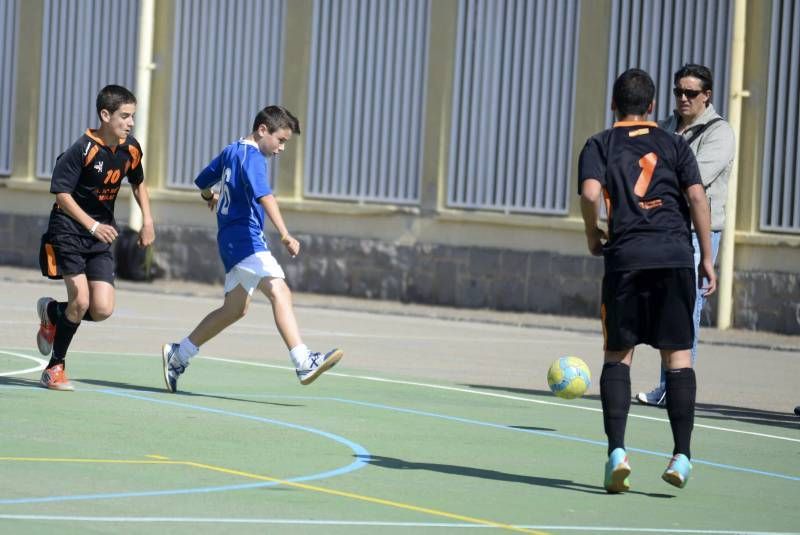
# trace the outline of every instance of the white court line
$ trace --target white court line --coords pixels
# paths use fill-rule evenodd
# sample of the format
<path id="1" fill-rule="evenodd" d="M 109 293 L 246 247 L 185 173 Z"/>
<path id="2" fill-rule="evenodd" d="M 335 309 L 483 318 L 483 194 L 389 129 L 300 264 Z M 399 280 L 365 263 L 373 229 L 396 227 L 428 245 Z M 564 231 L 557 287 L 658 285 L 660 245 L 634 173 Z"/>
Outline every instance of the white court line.
<path id="1" fill-rule="evenodd" d="M 588 407 L 572 404 L 533 399 L 519 396 L 434 384 L 350 374 L 328 371 L 325 376 L 336 376 L 348 378 L 442 390 L 531 403 L 595 412 L 602 412 L 601 408 Z M 800 443 L 800 439 L 788 437 L 701 424 L 695 422 L 693 427 L 759 437 Z M 293 367 L 209 356 L 199 356 L 195 358 L 222 362 L 293 371 Z M 153 358 L 153 356 L 140 353 L 127 353 L 117 352 L 111 353 L 99 351 L 79 351 L 80 353 L 89 354 L 110 355 L 124 357 L 136 356 L 146 358 Z M 669 423 L 668 419 L 631 413 L 628 418 L 632 418 Z M 32 359 L 41 360 L 34 357 L 27 357 Z"/>
<path id="2" fill-rule="evenodd" d="M 401 380 L 380 378 L 376 377 L 349 374 L 328 371 L 325 375 L 329 375 L 372 381 L 458 392 L 463 393 L 547 405 L 596 412 L 603 412 L 600 408 L 587 407 L 571 404 L 540 400 L 506 394 L 501 394 L 463 388 Z M 695 422 L 694 427 L 761 437 L 800 443 L 800 439 L 786 437 L 762 433 L 752 432 L 702 424 Z M 207 356 L 201 356 L 196 358 L 226 362 L 263 367 L 292 370 L 292 367 Z M 629 417 L 668 423 L 668 419 L 635 414 L 629 414 Z"/>
<path id="3" fill-rule="evenodd" d="M 413 527 L 484 529 L 498 529 L 493 526 L 459 523 L 409 522 L 329 520 L 309 520 L 254 518 L 168 517 L 92 516 L 62 515 L 4 514 L 0 514 L 0 519 L 11 520 L 60 521 L 87 522 L 134 523 L 190 523 L 207 524 L 211 523 L 232 524 L 302 525 L 317 526 L 326 526 Z M 513 525 L 514 528 L 541 530 L 599 532 L 667 533 L 707 535 L 791 535 L 791 532 L 744 531 L 659 528 L 640 528 L 599 526 Z"/>
<path id="4" fill-rule="evenodd" d="M 45 368 L 47 361 L 40 358 L 20 353 L 2 350 L 0 350 L 0 354 L 4 354 L 18 357 L 34 361 L 38 363 L 37 367 L 22 370 L 0 373 L 0 376 L 12 376 L 41 371 Z"/>
<path id="5" fill-rule="evenodd" d="M 466 343 L 475 342 L 482 342 L 516 344 L 555 344 L 564 342 L 564 337 L 550 338 L 535 337 L 532 333 L 528 338 L 511 339 L 506 337 L 428 336 L 409 336 L 405 333 L 404 340 L 425 341 L 460 342 Z M 392 340 L 398 338 L 397 334 L 385 334 L 357 333 L 304 328 L 304 333 L 319 336 L 333 336 L 341 338 Z M 265 329 L 263 323 L 246 323 L 238 322 L 233 326 L 227 328 L 226 332 L 256 336 L 266 336 L 273 337 L 278 335 L 277 331 L 271 328 Z M 113 325 L 114 331 L 138 331 L 180 332 L 181 327 L 155 325 L 157 326 L 129 325 Z M 599 347 L 600 341 L 600 334 L 599 336 L 584 339 L 574 338 L 567 339 L 570 344 L 589 344 Z M 175 318 L 143 317 L 137 316 L 136 320 L 144 320 L 162 324 L 168 320 L 173 322 Z M 26 325 L 28 323 L 10 320 L 0 320 L 0 324 L 19 325 Z M 183 330 L 189 330 L 195 323 L 187 322 Z M 574 335 L 577 333 L 568 333 Z"/>

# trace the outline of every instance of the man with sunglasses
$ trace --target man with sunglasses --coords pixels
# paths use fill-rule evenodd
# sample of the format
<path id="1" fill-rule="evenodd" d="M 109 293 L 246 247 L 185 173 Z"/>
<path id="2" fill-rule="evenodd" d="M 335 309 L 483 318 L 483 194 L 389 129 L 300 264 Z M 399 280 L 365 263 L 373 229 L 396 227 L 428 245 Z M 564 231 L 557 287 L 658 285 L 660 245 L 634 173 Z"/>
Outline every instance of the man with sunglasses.
<path id="1" fill-rule="evenodd" d="M 671 116 L 659 122 L 659 127 L 683 136 L 689 144 L 697 160 L 703 185 L 711 208 L 711 237 L 713 261 L 716 262 L 725 216 L 725 206 L 727 198 L 727 187 L 735 151 L 735 143 L 733 129 L 715 110 L 711 102 L 713 81 L 711 70 L 703 65 L 687 64 L 675 72 L 673 94 L 675 98 L 675 110 Z M 649 392 L 640 392 L 637 396 L 639 403 L 666 407 L 665 373 L 662 369 L 659 383 Z M 705 298 L 702 292 L 697 292 L 693 315 L 694 325 L 694 340 L 691 352 L 692 366 L 696 360 L 700 321 Z M 693 240 L 696 268 L 700 258 L 699 242 L 693 228 Z"/>

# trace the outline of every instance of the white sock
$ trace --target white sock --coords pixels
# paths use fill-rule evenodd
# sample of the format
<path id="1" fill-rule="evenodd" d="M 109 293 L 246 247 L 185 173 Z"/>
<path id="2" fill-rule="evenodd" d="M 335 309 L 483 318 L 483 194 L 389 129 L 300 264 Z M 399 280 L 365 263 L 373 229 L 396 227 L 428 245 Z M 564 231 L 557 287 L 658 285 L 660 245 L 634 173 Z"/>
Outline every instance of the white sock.
<path id="1" fill-rule="evenodd" d="M 308 348 L 305 344 L 299 344 L 290 350 L 290 358 L 294 364 L 295 368 L 302 368 L 306 361 L 310 352 Z"/>
<path id="2" fill-rule="evenodd" d="M 196 356 L 199 352 L 199 348 L 190 341 L 188 337 L 185 337 L 180 343 L 177 354 L 179 358 L 184 365 L 188 364 L 190 359 Z"/>

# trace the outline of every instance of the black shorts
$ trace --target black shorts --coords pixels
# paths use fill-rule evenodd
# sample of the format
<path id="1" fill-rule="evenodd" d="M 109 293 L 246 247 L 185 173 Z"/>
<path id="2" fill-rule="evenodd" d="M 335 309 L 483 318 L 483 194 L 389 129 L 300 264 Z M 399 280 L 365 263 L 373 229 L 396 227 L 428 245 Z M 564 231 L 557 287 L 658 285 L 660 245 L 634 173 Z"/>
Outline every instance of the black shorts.
<path id="1" fill-rule="evenodd" d="M 648 344 L 657 349 L 676 350 L 692 349 L 694 335 L 693 312 L 696 289 L 694 268 L 665 268 L 614 272 L 606 273 L 603 279 L 602 294 L 602 320 L 605 344 L 604 349 L 611 351 L 623 351 L 640 344 Z"/>
<path id="2" fill-rule="evenodd" d="M 49 236 L 55 255 L 55 261 L 62 276 L 69 275 L 85 274 L 89 281 L 104 281 L 113 285 L 115 277 L 115 264 L 110 245 L 99 241 L 93 237 L 70 234 L 56 234 Z"/>

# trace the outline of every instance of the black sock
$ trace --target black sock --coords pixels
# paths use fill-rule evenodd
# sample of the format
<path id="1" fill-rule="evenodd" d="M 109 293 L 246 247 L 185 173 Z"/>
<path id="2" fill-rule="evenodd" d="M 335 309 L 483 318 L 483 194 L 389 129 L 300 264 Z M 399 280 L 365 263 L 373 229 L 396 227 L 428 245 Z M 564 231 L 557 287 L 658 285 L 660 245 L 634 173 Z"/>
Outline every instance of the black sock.
<path id="1" fill-rule="evenodd" d="M 620 363 L 606 363 L 603 367 L 600 382 L 600 386 L 605 432 L 608 438 L 608 455 L 616 448 L 624 448 L 624 440 L 627 420 L 631 399 L 630 366 Z"/>
<path id="2" fill-rule="evenodd" d="M 68 347 L 71 343 L 72 339 L 81 322 L 75 323 L 71 322 L 65 314 L 61 314 L 56 327 L 56 331 L 51 358 L 47 367 L 49 368 L 58 364 L 64 363 Z"/>
<path id="3" fill-rule="evenodd" d="M 674 441 L 673 455 L 681 453 L 691 459 L 690 448 L 690 443 L 693 426 L 695 408 L 696 386 L 696 376 L 693 368 L 681 368 L 683 369 L 670 370 L 666 371 L 666 404 Z"/>
<path id="4" fill-rule="evenodd" d="M 50 301 L 47 306 L 46 311 L 49 320 L 51 324 L 56 325 L 58 324 L 59 318 L 63 315 L 68 303 L 64 302 Z"/>
<path id="5" fill-rule="evenodd" d="M 46 310 L 48 318 L 52 324 L 58 324 L 58 320 L 63 314 L 68 305 L 68 302 L 61 302 L 51 301 L 48 305 Z M 87 321 L 95 321 L 91 315 L 90 310 L 87 310 L 82 320 Z"/>

